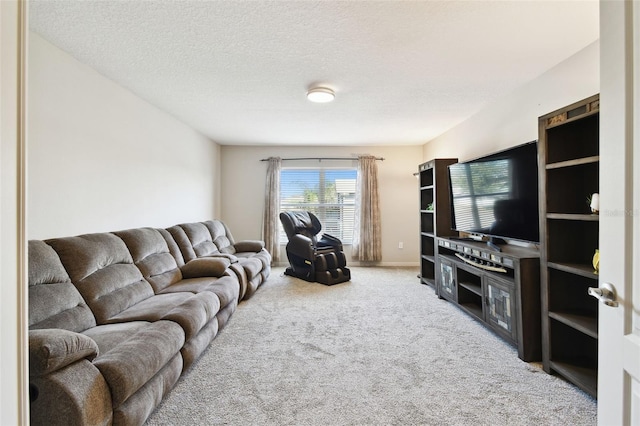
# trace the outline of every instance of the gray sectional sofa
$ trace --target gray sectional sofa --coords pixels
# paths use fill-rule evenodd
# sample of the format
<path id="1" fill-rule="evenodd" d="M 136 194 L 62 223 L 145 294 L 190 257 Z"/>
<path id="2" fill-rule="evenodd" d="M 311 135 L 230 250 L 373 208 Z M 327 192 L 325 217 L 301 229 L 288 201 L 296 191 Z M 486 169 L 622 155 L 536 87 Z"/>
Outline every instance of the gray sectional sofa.
<path id="1" fill-rule="evenodd" d="M 141 425 L 178 380 L 209 345 L 234 312 L 239 302 L 250 297 L 269 276 L 271 257 L 260 241 L 235 241 L 223 222 L 214 220 L 198 223 L 180 224 L 167 229 L 143 228 L 29 242 L 29 344 L 31 424 L 63 425 Z"/>

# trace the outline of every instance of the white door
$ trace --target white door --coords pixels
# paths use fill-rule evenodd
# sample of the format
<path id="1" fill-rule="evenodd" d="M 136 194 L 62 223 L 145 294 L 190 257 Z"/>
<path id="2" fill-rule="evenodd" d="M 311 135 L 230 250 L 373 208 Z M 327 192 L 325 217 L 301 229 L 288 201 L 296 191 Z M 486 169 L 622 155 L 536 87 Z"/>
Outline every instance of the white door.
<path id="1" fill-rule="evenodd" d="M 600 118 L 600 288 L 609 283 L 613 285 L 617 294 L 618 308 L 599 304 L 598 425 L 640 425 L 640 1 L 613 1 L 603 0 L 600 4 L 601 93 Z"/>

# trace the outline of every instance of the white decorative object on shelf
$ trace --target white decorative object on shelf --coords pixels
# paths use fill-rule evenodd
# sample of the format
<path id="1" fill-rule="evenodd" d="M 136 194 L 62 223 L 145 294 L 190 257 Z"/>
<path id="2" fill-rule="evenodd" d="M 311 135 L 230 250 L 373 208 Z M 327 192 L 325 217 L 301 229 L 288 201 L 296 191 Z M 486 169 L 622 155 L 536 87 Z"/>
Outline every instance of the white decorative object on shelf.
<path id="1" fill-rule="evenodd" d="M 599 210 L 600 210 L 599 205 L 599 195 L 598 193 L 594 193 L 593 195 L 592 193 L 590 207 L 592 212 L 596 214 L 598 214 Z"/>

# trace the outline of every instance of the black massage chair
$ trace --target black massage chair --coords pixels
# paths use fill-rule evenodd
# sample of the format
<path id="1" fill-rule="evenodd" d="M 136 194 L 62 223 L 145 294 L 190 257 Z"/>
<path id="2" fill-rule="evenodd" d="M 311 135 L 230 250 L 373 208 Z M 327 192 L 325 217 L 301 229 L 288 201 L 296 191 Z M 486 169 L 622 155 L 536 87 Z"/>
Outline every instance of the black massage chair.
<path id="1" fill-rule="evenodd" d="M 341 241 L 337 238 L 324 233 L 319 240 L 316 235 L 321 231 L 322 226 L 315 214 L 305 211 L 287 211 L 280 213 L 280 220 L 289 240 L 286 249 L 287 255 L 290 265 L 285 271 L 286 275 L 294 276 L 310 282 L 319 282 L 326 285 L 338 284 L 350 280 L 350 271 L 346 266 L 346 259 Z"/>

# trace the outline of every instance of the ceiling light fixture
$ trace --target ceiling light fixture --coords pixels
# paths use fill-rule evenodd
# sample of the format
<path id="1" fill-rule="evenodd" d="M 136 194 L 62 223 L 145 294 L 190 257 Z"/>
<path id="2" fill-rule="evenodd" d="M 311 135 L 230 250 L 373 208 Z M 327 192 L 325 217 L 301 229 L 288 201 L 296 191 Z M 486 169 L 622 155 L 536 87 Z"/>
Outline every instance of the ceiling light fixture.
<path id="1" fill-rule="evenodd" d="M 335 93 L 332 89 L 324 87 L 315 87 L 310 89 L 307 93 L 307 99 L 312 102 L 319 103 L 325 103 L 333 101 L 335 97 Z"/>

